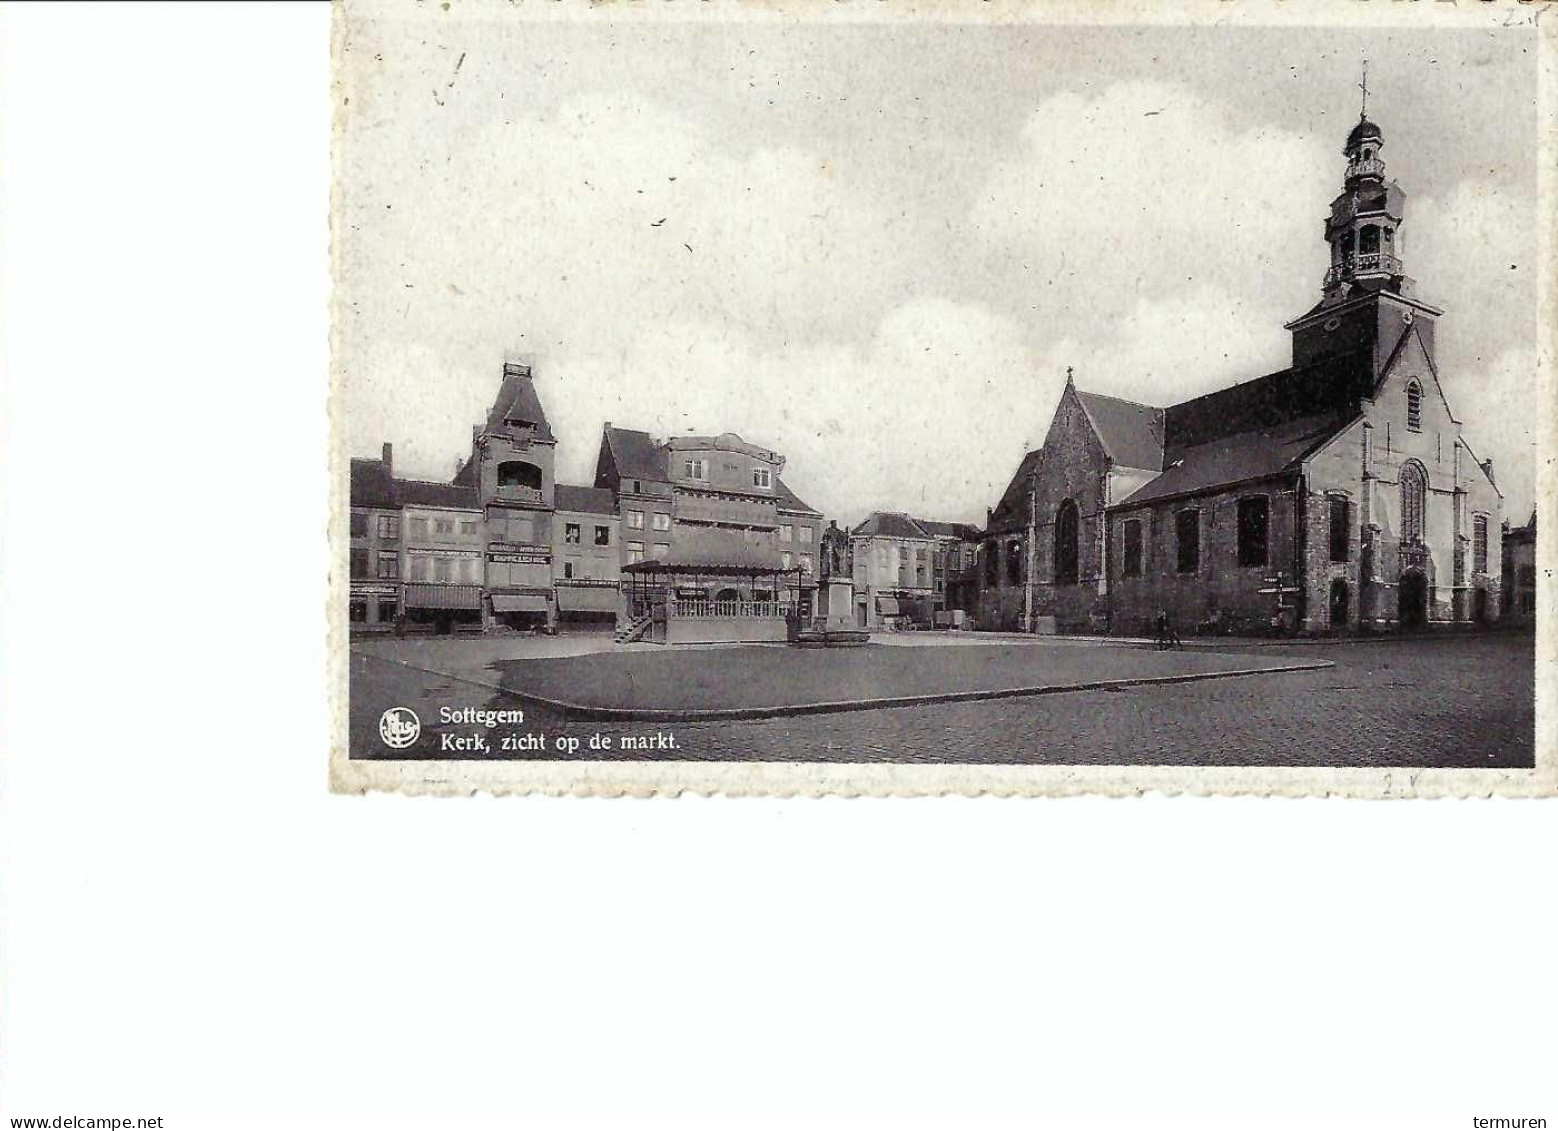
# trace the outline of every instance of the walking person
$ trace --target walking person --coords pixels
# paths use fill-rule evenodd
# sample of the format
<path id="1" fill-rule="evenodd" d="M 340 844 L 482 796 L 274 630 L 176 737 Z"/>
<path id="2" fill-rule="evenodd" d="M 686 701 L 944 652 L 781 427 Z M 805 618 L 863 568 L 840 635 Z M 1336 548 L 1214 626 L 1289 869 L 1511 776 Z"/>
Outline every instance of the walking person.
<path id="1" fill-rule="evenodd" d="M 1155 646 L 1160 649 L 1178 648 L 1182 650 L 1183 646 L 1165 610 L 1160 610 L 1155 621 L 1156 637 Z"/>

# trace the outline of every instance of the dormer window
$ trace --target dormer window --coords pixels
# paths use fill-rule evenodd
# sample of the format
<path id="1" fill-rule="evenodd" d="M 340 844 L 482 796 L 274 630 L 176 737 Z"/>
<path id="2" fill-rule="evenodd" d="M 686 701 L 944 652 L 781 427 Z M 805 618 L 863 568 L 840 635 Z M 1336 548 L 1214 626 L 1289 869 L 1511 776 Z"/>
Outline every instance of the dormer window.
<path id="1" fill-rule="evenodd" d="M 753 484 L 755 487 L 767 489 L 772 488 L 772 474 L 771 469 L 765 467 L 753 468 Z"/>
<path id="2" fill-rule="evenodd" d="M 1414 379 L 1407 386 L 1407 426 L 1410 431 L 1420 431 L 1421 427 L 1423 394 L 1421 385 Z"/>

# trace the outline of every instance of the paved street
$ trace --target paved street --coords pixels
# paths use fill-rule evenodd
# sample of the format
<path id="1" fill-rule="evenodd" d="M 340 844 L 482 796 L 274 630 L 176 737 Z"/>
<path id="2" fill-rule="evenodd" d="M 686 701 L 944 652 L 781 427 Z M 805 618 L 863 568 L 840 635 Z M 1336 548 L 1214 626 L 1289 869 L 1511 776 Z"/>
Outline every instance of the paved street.
<path id="1" fill-rule="evenodd" d="M 1533 765 L 1534 662 L 1531 636 L 1494 634 L 1450 638 L 1426 637 L 1307 646 L 1219 646 L 1219 650 L 1246 653 L 1253 664 L 1322 657 L 1336 665 L 1328 670 L 956 704 L 940 704 L 740 722 L 675 724 L 676 749 L 631 756 L 717 760 L 878 761 L 1070 764 L 1525 767 Z M 439 733 L 473 728 L 438 724 L 438 707 L 448 705 L 493 709 L 514 708 L 513 698 L 454 677 L 425 673 L 384 658 L 387 646 L 352 651 L 351 749 L 359 756 L 385 756 L 376 732 L 378 713 L 391 704 L 414 707 L 426 729 L 415 756 L 436 758 Z M 551 737 L 654 733 L 654 725 L 569 722 L 529 708 L 522 730 Z M 442 647 L 492 647 L 488 641 L 452 641 Z M 718 665 L 721 650 L 700 653 Z M 574 757 L 601 757 L 582 746 Z M 1067 647 L 1021 642 L 1016 647 Z"/>

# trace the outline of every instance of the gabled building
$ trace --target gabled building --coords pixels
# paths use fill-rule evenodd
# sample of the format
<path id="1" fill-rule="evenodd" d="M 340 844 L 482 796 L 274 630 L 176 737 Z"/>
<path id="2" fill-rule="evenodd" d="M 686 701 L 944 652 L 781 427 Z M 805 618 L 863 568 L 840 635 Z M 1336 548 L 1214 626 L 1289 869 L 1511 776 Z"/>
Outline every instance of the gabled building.
<path id="1" fill-rule="evenodd" d="M 935 624 L 938 613 L 964 606 L 952 603 L 953 589 L 971 561 L 978 532 L 968 525 L 919 519 L 902 512 L 874 512 L 849 532 L 857 627 L 872 628 L 884 625 Z"/>
<path id="2" fill-rule="evenodd" d="M 1142 632 L 1163 612 L 1182 628 L 1206 631 L 1341 631 L 1489 621 L 1499 614 L 1502 500 L 1489 462 L 1476 458 L 1444 394 L 1434 348 L 1439 309 L 1419 297 L 1400 256 L 1406 194 L 1385 176 L 1382 131 L 1363 118 L 1347 137 L 1343 185 L 1323 229 L 1332 253 L 1318 304 L 1285 327 L 1292 335 L 1291 367 L 1163 409 L 1080 392 L 1069 379 L 1043 447 L 1028 454 L 991 518 L 981 550 L 980 626 Z"/>
<path id="3" fill-rule="evenodd" d="M 611 491 L 603 488 L 558 484 L 554 493 L 553 554 L 553 576 L 558 614 L 561 621 L 590 622 L 614 622 L 620 609 L 621 554 L 618 505 Z"/>

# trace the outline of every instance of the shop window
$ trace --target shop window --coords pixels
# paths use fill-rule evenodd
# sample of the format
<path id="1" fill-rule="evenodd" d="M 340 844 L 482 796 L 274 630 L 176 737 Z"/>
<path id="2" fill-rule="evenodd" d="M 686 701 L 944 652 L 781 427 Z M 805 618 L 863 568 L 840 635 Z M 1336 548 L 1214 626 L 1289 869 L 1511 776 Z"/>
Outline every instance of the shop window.
<path id="1" fill-rule="evenodd" d="M 1177 570 L 1181 573 L 1195 573 L 1199 568 L 1200 527 L 1198 511 L 1192 509 L 1178 512 L 1175 517 Z"/>
<path id="2" fill-rule="evenodd" d="M 628 510 L 626 513 L 627 527 L 632 530 L 640 530 L 644 529 L 644 512 L 637 510 Z"/>
<path id="3" fill-rule="evenodd" d="M 1400 533 L 1402 541 L 1413 543 L 1421 542 L 1424 534 L 1427 480 L 1426 472 L 1415 460 L 1402 465 L 1399 484 L 1401 509 Z"/>
<path id="4" fill-rule="evenodd" d="M 668 513 L 660 512 L 655 512 L 652 517 L 652 529 L 660 532 L 669 531 L 671 527 L 671 517 Z"/>
<path id="5" fill-rule="evenodd" d="M 396 602 L 392 601 L 382 601 L 378 603 L 378 618 L 381 623 L 390 623 L 394 621 L 398 614 L 398 607 Z"/>
<path id="6" fill-rule="evenodd" d="M 611 544 L 610 535 L 610 526 L 596 525 L 594 528 L 594 545 L 599 546 L 608 546 Z"/>
<path id="7" fill-rule="evenodd" d="M 1058 508 L 1055 525 L 1054 583 L 1059 584 L 1075 584 L 1078 579 L 1079 544 L 1079 518 L 1077 504 L 1068 498 Z"/>
<path id="8" fill-rule="evenodd" d="M 350 554 L 350 577 L 364 579 L 369 577 L 369 553 L 367 549 L 351 549 Z"/>
<path id="9" fill-rule="evenodd" d="M 569 522 L 565 524 L 565 544 L 576 545 L 581 543 L 581 524 L 572 522 Z"/>
<path id="10" fill-rule="evenodd" d="M 1412 431 L 1421 431 L 1422 409 L 1423 392 L 1421 386 L 1415 379 L 1408 384 L 1406 393 L 1407 399 L 1407 427 Z"/>
<path id="11" fill-rule="evenodd" d="M 1239 500 L 1237 538 L 1238 563 L 1241 567 L 1266 566 L 1268 559 L 1269 503 L 1267 496 L 1253 496 Z"/>
<path id="12" fill-rule="evenodd" d="M 1014 539 L 1008 543 L 1006 556 L 1008 569 L 1007 584 L 1014 587 L 1023 584 L 1023 576 L 1022 547 L 1020 542 Z"/>
<path id="13" fill-rule="evenodd" d="M 368 531 L 368 515 L 364 513 L 354 512 L 350 514 L 350 537 L 367 537 Z"/>
<path id="14" fill-rule="evenodd" d="M 1332 497 L 1329 501 L 1329 558 L 1332 563 L 1346 563 L 1349 559 L 1351 520 L 1351 505 L 1348 499 L 1340 497 Z"/>
<path id="15" fill-rule="evenodd" d="M 1488 566 L 1488 518 L 1484 515 L 1479 514 L 1474 516 L 1473 525 L 1473 568 L 1474 572 L 1486 574 Z"/>
<path id="16" fill-rule="evenodd" d="M 753 486 L 765 489 L 771 488 L 772 484 L 772 473 L 770 468 L 753 468 Z"/>
<path id="17" fill-rule="evenodd" d="M 1124 521 L 1123 528 L 1124 550 L 1123 572 L 1126 577 L 1142 577 L 1142 521 L 1134 519 Z"/>
<path id="18" fill-rule="evenodd" d="M 399 560 L 396 554 L 380 554 L 377 563 L 377 576 L 381 579 L 397 579 L 399 575 Z"/>
<path id="19" fill-rule="evenodd" d="M 522 461 L 504 461 L 498 465 L 498 488 L 523 488 L 538 491 L 542 489 L 542 471 L 538 466 Z"/>
<path id="20" fill-rule="evenodd" d="M 394 540 L 399 538 L 399 517 L 394 515 L 379 515 L 377 525 L 378 539 L 383 540 Z"/>
<path id="21" fill-rule="evenodd" d="M 351 623 L 366 623 L 368 618 L 367 610 L 368 606 L 366 601 L 360 600 L 351 600 L 349 607 L 349 618 Z"/>

